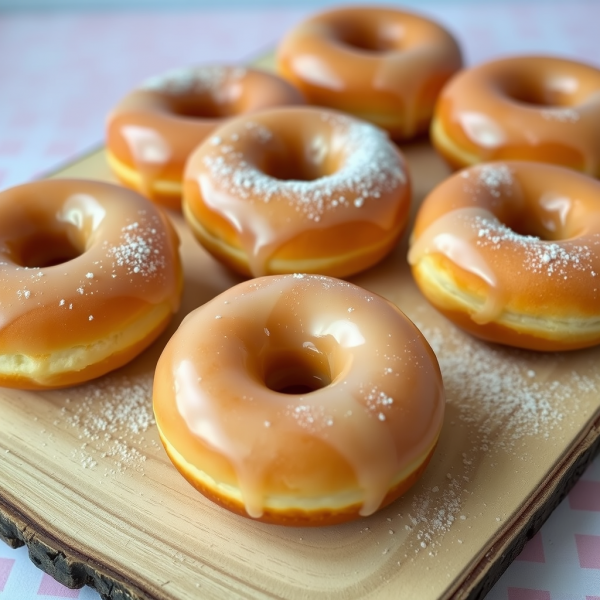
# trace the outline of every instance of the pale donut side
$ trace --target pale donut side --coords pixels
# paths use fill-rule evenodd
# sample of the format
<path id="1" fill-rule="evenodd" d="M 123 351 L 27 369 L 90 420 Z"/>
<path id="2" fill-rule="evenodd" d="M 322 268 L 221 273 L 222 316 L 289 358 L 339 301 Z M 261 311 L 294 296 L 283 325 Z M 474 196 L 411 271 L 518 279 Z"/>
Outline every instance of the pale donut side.
<path id="1" fill-rule="evenodd" d="M 394 246 L 406 226 L 410 202 L 410 181 L 403 156 L 383 131 L 365 122 L 337 112 L 308 107 L 274 109 L 235 119 L 218 130 L 194 151 L 187 162 L 184 185 L 183 212 L 196 237 L 215 257 L 242 274 L 254 276 L 279 273 L 310 272 L 336 276 L 346 276 L 364 269 L 381 260 Z"/>
<path id="2" fill-rule="evenodd" d="M 475 166 L 454 175 L 432 191 L 419 210 L 411 240 L 409 259 L 416 282 L 429 300 L 451 320 L 471 333 L 488 340 L 534 350 L 569 350 L 597 344 L 600 340 L 600 220 L 600 183 L 588 177 L 562 167 L 533 162 L 508 161 Z"/>
<path id="3" fill-rule="evenodd" d="M 391 7 L 355 6 L 331 9 L 312 16 L 292 28 L 283 38 L 277 50 L 278 71 L 302 91 L 310 103 L 343 111 L 372 122 L 388 131 L 395 140 L 406 140 L 426 131 L 431 119 L 436 99 L 444 84 L 462 65 L 461 51 L 455 39 L 444 27 L 423 16 Z"/>
<path id="4" fill-rule="evenodd" d="M 76 384 L 101 375 L 126 363 L 148 346 L 164 329 L 178 307 L 183 281 L 178 249 L 179 240 L 171 224 L 162 212 L 138 194 L 112 184 L 80 180 L 59 179 L 29 183 L 0 193 L 0 270 L 3 299 L 0 315 L 0 385 L 27 388 L 50 388 Z"/>
<path id="5" fill-rule="evenodd" d="M 532 160 L 565 166 L 600 178 L 600 70 L 592 66 L 570 60 L 547 56 L 518 56 L 491 61 L 460 72 L 451 79 L 443 89 L 437 102 L 431 129 L 431 140 L 438 151 L 454 169 L 485 162 L 499 160 Z"/>
<path id="6" fill-rule="evenodd" d="M 179 209 L 181 202 L 181 182 L 186 159 L 193 150 L 215 129 L 234 116 L 253 112 L 272 106 L 305 103 L 301 93 L 290 84 L 272 73 L 249 67 L 218 65 L 200 65 L 180 68 L 152 78 L 123 98 L 109 114 L 106 125 L 107 157 L 110 167 L 121 182 L 151 199 L 170 208 Z"/>
<path id="7" fill-rule="evenodd" d="M 440 433 L 444 408 L 443 384 L 435 356 L 421 333 L 397 308 L 380 297 L 348 283 L 333 278 L 311 275 L 267 276 L 239 284 L 188 315 L 167 345 L 157 364 L 153 397 L 155 416 L 163 444 L 177 469 L 203 494 L 236 513 L 268 522 L 290 525 L 328 525 L 368 515 L 397 498 L 416 481 L 428 463 Z"/>

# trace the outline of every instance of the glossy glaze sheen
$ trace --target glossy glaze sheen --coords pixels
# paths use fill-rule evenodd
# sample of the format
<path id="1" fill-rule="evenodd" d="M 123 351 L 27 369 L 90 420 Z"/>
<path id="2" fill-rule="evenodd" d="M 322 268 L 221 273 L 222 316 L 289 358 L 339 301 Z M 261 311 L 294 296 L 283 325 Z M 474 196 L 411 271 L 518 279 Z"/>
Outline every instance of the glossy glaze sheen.
<path id="1" fill-rule="evenodd" d="M 410 201 L 410 184 L 403 157 L 384 132 L 367 123 L 336 112 L 307 107 L 274 109 L 246 117 L 240 117 L 221 128 L 192 154 L 186 168 L 184 188 L 184 213 L 198 239 L 216 256 L 243 274 L 257 276 L 276 273 L 317 272 L 328 275 L 343 276 L 365 269 L 381 259 L 393 246 L 403 231 L 407 220 Z"/>
<path id="2" fill-rule="evenodd" d="M 182 280 L 176 233 L 163 213 L 137 193 L 110 184 L 80 180 L 49 180 L 22 185 L 0 193 L 0 289 L 2 296 L 0 315 L 0 360 L 22 355 L 37 358 L 88 346 L 128 328 L 164 305 L 167 316 L 178 309 Z M 167 323 L 148 323 L 147 342 L 138 344 L 138 352 L 150 342 Z M 125 351 L 117 345 L 114 353 Z"/>
<path id="3" fill-rule="evenodd" d="M 461 72 L 450 81 L 441 94 L 437 104 L 432 129 L 432 140 L 438 151 L 455 167 L 462 167 L 485 161 L 512 159 L 536 160 L 570 167 L 596 177 L 600 176 L 600 71 L 591 66 L 563 59 L 538 56 L 523 56 L 489 62 Z"/>
<path id="4" fill-rule="evenodd" d="M 338 109 L 371 121 L 388 130 L 394 139 L 408 139 L 426 130 L 430 121 L 437 96 L 445 83 L 462 65 L 460 49 L 450 33 L 437 24 L 421 16 L 390 8 L 364 7 L 349 7 L 328 11 L 314 16 L 296 26 L 283 39 L 277 52 L 278 70 L 283 76 L 299 87 L 311 103 Z"/>
<path id="5" fill-rule="evenodd" d="M 425 295 L 459 325 L 486 339 L 541 350 L 569 349 L 593 345 L 600 339 L 600 182 L 564 168 L 538 163 L 508 161 L 503 163 L 491 163 L 466 169 L 442 183 L 425 200 L 417 216 L 409 256 L 415 278 Z"/>
<path id="6" fill-rule="evenodd" d="M 321 276 L 293 275 L 261 278 L 237 285 L 189 315 L 167 345 L 157 365 L 154 392 L 154 408 L 161 436 L 176 466 L 198 489 L 237 512 L 270 521 L 310 524 L 311 517 L 319 524 L 344 520 L 372 513 L 404 492 L 413 472 L 422 470 L 433 450 L 441 428 L 444 406 L 442 382 L 436 359 L 423 336 L 397 308 L 381 298 L 347 282 Z M 317 378 L 321 381 L 311 393 L 289 394 L 275 390 Z"/>
<path id="7" fill-rule="evenodd" d="M 305 103 L 301 94 L 287 82 L 272 74 L 256 69 L 228 66 L 207 65 L 179 69 L 152 79 L 123 98 L 110 114 L 107 121 L 107 146 L 111 165 L 116 174 L 125 184 L 138 190 L 151 199 L 177 209 L 180 205 L 181 180 L 186 159 L 196 146 L 217 127 L 233 116 L 253 112 L 273 106 Z"/>

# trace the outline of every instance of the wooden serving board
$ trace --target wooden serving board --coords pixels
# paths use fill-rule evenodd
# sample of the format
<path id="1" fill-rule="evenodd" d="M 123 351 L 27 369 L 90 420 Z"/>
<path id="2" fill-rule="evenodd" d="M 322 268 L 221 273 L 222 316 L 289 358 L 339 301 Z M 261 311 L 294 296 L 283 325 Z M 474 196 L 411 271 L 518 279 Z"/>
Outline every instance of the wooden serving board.
<path id="1" fill-rule="evenodd" d="M 171 216 L 181 236 L 186 278 L 183 306 L 169 329 L 151 348 L 125 368 L 85 386 L 45 393 L 0 389 L 0 536 L 12 546 L 27 544 L 33 562 L 68 586 L 92 585 L 107 599 L 185 600 L 194 598 L 395 599 L 481 598 L 568 491 L 600 446 L 600 349 L 553 355 L 514 350 L 482 343 L 458 331 L 425 302 L 414 285 L 406 260 L 408 233 L 387 260 L 351 280 L 394 301 L 421 327 L 439 357 L 447 392 L 447 412 L 440 443 L 423 478 L 404 497 L 369 518 L 330 528 L 300 529 L 266 525 L 232 515 L 203 498 L 177 474 L 160 445 L 152 417 L 151 388 L 154 366 L 163 346 L 185 314 L 240 280 L 200 249 L 177 213 Z M 427 192 L 449 173 L 426 141 L 404 147 L 414 181 L 414 210 Z M 60 171 L 56 176 L 112 180 L 101 150 Z"/>

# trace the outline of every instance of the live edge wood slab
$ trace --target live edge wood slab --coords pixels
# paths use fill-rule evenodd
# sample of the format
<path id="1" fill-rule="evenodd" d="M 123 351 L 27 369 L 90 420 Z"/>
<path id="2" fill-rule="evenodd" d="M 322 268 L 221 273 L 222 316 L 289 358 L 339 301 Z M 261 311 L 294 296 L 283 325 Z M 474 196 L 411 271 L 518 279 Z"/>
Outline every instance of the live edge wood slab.
<path id="1" fill-rule="evenodd" d="M 402 308 L 424 331 L 440 360 L 447 392 L 447 414 L 439 446 L 422 480 L 402 498 L 373 516 L 346 525 L 306 530 L 265 525 L 227 513 L 198 494 L 176 473 L 160 445 L 151 413 L 151 386 L 155 363 L 164 345 L 185 314 L 239 281 L 197 246 L 178 213 L 171 216 L 181 236 L 186 281 L 183 305 L 168 331 L 145 353 L 120 371 L 81 387 L 45 393 L 0 389 L 0 537 L 12 547 L 27 544 L 33 563 L 69 587 L 92 586 L 106 599 L 185 600 L 195 598 L 396 599 L 482 598 L 575 482 L 600 447 L 600 353 L 598 349 L 554 355 L 513 350 L 485 344 L 459 332 L 425 302 L 414 285 L 406 261 L 408 232 L 389 258 L 351 281 L 383 295 Z M 404 147 L 414 182 L 413 212 L 428 191 L 449 173 L 425 140 Z M 102 149 L 61 170 L 56 176 L 111 180 Z"/>

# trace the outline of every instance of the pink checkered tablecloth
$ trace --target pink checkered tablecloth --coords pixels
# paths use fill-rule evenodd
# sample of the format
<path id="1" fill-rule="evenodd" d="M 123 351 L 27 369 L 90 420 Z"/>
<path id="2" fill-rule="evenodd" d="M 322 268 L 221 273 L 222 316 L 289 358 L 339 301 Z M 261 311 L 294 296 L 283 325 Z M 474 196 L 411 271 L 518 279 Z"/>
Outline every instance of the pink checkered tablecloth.
<path id="1" fill-rule="evenodd" d="M 167 10 L 52 12 L 0 12 L 0 190 L 29 180 L 72 159 L 102 142 L 104 118 L 114 103 L 134 85 L 150 76 L 178 66 L 210 62 L 241 62 L 274 45 L 284 31 L 319 6 L 314 2 L 308 11 L 299 1 L 284 8 L 268 8 L 204 10 Z M 553 53 L 600 65 L 600 0 L 496 2 L 423 2 L 418 9 L 447 25 L 460 39 L 468 65 L 511 53 Z M 596 459 L 567 497 L 490 592 L 487 600 L 600 600 L 600 459 Z M 35 597 L 98 600 L 98 593 L 88 588 L 70 591 L 33 567 L 24 548 L 15 551 L 0 543 L 0 600 L 28 600 Z"/>

